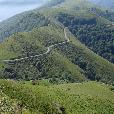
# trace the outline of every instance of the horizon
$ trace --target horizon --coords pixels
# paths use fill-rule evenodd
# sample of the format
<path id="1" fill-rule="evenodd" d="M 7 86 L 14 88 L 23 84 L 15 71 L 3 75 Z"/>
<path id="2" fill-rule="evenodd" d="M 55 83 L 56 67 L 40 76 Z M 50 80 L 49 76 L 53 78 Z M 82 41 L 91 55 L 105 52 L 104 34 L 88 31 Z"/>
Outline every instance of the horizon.
<path id="1" fill-rule="evenodd" d="M 0 16 L 0 22 L 5 20 L 17 14 L 22 13 L 22 12 L 31 10 L 39 7 L 46 3 L 48 0 L 16 0 L 18 1 L 12 0 L 0 0 L 0 13 L 1 11 Z"/>

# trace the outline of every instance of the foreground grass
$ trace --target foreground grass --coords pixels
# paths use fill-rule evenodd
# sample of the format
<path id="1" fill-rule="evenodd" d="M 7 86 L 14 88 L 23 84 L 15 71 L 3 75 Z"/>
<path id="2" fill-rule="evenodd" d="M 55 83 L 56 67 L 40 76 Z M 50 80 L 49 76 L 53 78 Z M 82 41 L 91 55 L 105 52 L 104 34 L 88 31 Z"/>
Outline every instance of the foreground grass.
<path id="1" fill-rule="evenodd" d="M 12 99 L 17 99 L 21 104 L 21 105 L 25 107 L 26 106 L 29 111 L 32 112 L 42 114 L 53 114 L 53 113 L 57 114 L 61 113 L 59 114 L 114 114 L 114 92 L 110 90 L 109 86 L 106 85 L 101 83 L 92 82 L 88 82 L 76 84 L 77 83 L 71 84 L 51 85 L 33 85 L 27 82 L 28 83 L 23 83 L 11 81 L 0 80 L 0 88 L 3 92 L 4 93 Z"/>

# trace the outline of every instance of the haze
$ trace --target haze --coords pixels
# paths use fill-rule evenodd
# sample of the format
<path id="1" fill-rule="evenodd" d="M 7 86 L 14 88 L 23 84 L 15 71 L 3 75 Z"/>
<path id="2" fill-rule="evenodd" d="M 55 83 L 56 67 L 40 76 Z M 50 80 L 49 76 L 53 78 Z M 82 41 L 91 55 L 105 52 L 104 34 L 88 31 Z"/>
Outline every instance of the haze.
<path id="1" fill-rule="evenodd" d="M 2 21 L 14 15 L 22 12 L 25 11 L 36 8 L 44 4 L 47 0 L 0 0 L 0 21 Z"/>

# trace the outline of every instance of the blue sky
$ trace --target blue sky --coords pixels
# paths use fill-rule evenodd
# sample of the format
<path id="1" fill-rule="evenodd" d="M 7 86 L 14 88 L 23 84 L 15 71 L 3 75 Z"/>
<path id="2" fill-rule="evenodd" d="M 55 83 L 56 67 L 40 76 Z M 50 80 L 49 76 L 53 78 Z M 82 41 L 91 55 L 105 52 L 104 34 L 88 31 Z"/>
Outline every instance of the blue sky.
<path id="1" fill-rule="evenodd" d="M 36 8 L 40 6 L 46 2 L 47 1 L 49 0 L 0 0 L 0 21 L 2 21 L 18 13 L 32 9 Z"/>

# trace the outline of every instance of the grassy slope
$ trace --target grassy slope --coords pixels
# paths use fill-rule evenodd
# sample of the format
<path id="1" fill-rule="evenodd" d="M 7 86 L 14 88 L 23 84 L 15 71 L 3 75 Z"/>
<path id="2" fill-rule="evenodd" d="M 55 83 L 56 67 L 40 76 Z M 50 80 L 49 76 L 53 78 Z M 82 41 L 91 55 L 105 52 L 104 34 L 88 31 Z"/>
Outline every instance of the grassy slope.
<path id="1" fill-rule="evenodd" d="M 52 52 L 46 56 L 41 57 L 38 59 L 34 59 L 23 62 L 16 63 L 13 65 L 2 65 L 1 63 L 1 68 L 5 69 L 6 68 L 13 68 L 15 73 L 17 74 L 15 77 L 19 75 L 20 76 L 24 78 L 26 74 L 27 75 L 31 78 L 28 79 L 32 79 L 35 74 L 37 78 L 42 76 L 45 77 L 49 78 L 57 76 L 57 77 L 61 77 L 66 71 L 70 73 L 72 76 L 78 78 L 75 80 L 83 80 L 85 79 L 83 74 L 87 73 L 83 71 L 85 69 L 80 69 L 77 65 L 74 60 L 77 58 L 80 58 L 88 63 L 93 67 L 93 70 L 98 78 L 100 75 L 100 81 L 106 82 L 108 83 L 112 83 L 114 79 L 113 77 L 114 71 L 114 65 L 109 62 L 106 60 L 100 57 L 91 51 L 84 45 L 79 42 L 68 30 L 67 34 L 71 41 L 69 44 L 58 46 L 52 50 Z M 20 58 L 21 57 L 33 55 L 45 52 L 47 46 L 60 42 L 64 41 L 64 34 L 63 29 L 59 27 L 54 25 L 49 25 L 51 26 L 42 27 L 34 30 L 28 33 L 27 32 L 23 33 L 19 33 L 13 36 L 3 43 L 2 42 L 1 47 L 7 47 L 5 48 L 1 48 L 0 52 L 1 56 L 0 55 L 1 62 L 4 59 Z M 38 69 L 40 65 L 41 67 L 42 68 Z M 40 73 L 44 73 L 42 74 L 40 76 Z M 7 52 L 7 53 L 3 53 L 3 52 Z M 9 53 L 11 53 L 13 54 L 9 54 Z M 29 52 L 28 54 L 26 53 Z"/>
<path id="2" fill-rule="evenodd" d="M 4 59 L 19 57 L 18 58 L 29 55 L 35 55 L 36 54 L 44 52 L 46 49 L 45 47 L 49 46 L 50 44 L 56 43 L 60 41 L 63 41 L 64 38 L 63 30 L 59 28 L 54 29 L 53 27 L 42 27 L 40 29 L 35 29 L 32 32 L 29 32 L 29 33 L 19 33 L 12 36 L 9 40 L 0 45 L 1 46 L 0 54 L 1 55 L 0 58 L 2 61 L 4 57 Z M 71 38 L 72 39 L 72 43 L 70 43 L 70 45 L 66 46 L 67 50 L 63 48 L 62 50 L 63 51 L 61 56 L 59 56 L 58 52 L 56 52 L 58 56 L 58 57 L 56 61 L 54 64 L 60 63 L 61 64 L 60 60 L 58 58 L 63 58 L 62 61 L 66 60 L 67 57 L 72 65 L 72 67 L 71 68 L 68 66 L 68 68 L 64 68 L 64 65 L 61 68 L 60 65 L 57 66 L 52 64 L 51 61 L 52 58 L 48 56 L 46 58 L 44 57 L 41 61 L 42 61 L 41 64 L 46 64 L 46 68 L 48 68 L 49 67 L 49 69 L 46 69 L 46 72 L 48 72 L 48 73 L 46 73 L 46 77 L 52 75 L 55 76 L 54 71 L 60 70 L 59 74 L 58 73 L 56 75 L 59 75 L 64 71 L 60 70 L 60 68 L 62 69 L 67 69 L 69 72 L 72 72 L 72 70 L 71 69 L 73 69 L 73 66 L 72 61 L 73 63 L 76 62 L 74 61 L 78 57 L 78 58 L 82 58 L 83 61 L 87 61 L 93 68 L 91 73 L 94 71 L 96 73 L 96 76 L 97 78 L 100 78 L 101 81 L 103 81 L 103 82 L 113 83 L 113 80 L 114 80 L 113 74 L 114 74 L 113 71 L 114 71 L 114 65 L 95 54 L 93 52 L 87 49 L 84 45 L 82 45 L 79 41 L 76 40 L 75 39 L 74 37 Z M 75 12 L 75 8 L 73 6 L 79 7 L 79 4 L 85 3 L 84 1 L 80 0 L 77 1 L 77 2 L 73 1 L 71 3 L 67 0 L 65 2 L 57 6 L 57 7 L 54 6 L 54 8 L 53 7 L 50 8 L 51 7 L 45 9 L 45 8 L 41 9 L 40 12 L 43 13 L 44 15 L 49 16 L 49 17 L 52 16 L 53 17 L 59 14 L 60 12 L 63 12 L 63 13 L 73 14 L 74 16 L 78 16 L 80 18 L 80 17 L 83 17 L 83 18 L 96 18 L 96 16 L 89 13 L 87 13 L 87 10 L 84 9 L 88 7 L 91 7 L 91 4 L 88 3 L 87 1 L 86 5 L 84 4 L 83 8 Z M 34 71 L 35 73 L 34 75 L 38 74 L 36 77 L 39 77 L 39 75 L 44 69 L 39 73 L 36 66 L 34 65 L 34 62 L 39 64 L 39 60 L 33 62 L 26 62 L 26 63 L 22 64 L 19 63 L 13 66 L 8 66 L 9 68 L 14 68 L 14 72 L 19 72 L 18 75 L 25 75 L 25 74 L 30 75 L 30 77 L 33 77 L 33 74 L 32 71 Z M 77 70 L 73 70 L 73 75 L 76 74 L 76 76 L 78 76 L 78 74 L 80 74 L 80 75 L 82 78 L 83 76 L 81 76 L 80 72 L 83 72 L 84 69 L 83 70 L 80 70 L 78 66 L 76 67 Z M 110 23 L 103 18 L 98 18 L 99 21 L 101 23 L 101 22 Z M 67 53 L 67 51 L 70 51 L 71 54 L 73 57 L 72 58 L 69 58 L 69 53 Z M 49 65 L 54 69 L 54 71 L 53 70 L 49 71 L 50 69 Z M 23 71 L 23 68 L 26 70 L 30 72 Z M 69 62 L 66 62 L 66 66 L 68 65 Z M 49 64 L 45 60 L 47 59 Z M 1 64 L 1 67 L 3 67 L 3 65 Z M 44 75 L 45 78 L 45 75 L 44 74 L 41 74 L 41 75 Z M 79 70 L 79 73 L 76 73 Z M 37 11 L 34 11 L 34 12 L 37 12 Z M 75 48 L 75 50 L 72 49 Z M 52 56 L 55 56 L 52 54 Z M 75 63 L 75 66 L 76 66 L 76 63 Z M 85 71 L 85 74 L 86 74 L 86 71 Z M 69 50 L 71 48 L 71 50 Z M 61 52 L 61 50 L 59 50 Z M 65 57 L 63 58 L 63 56 Z M 44 65 L 43 67 L 45 67 Z M 70 70 L 68 70 L 69 68 Z M 88 77 L 87 75 L 86 77 Z M 70 37 L 71 35 L 69 36 Z M 11 44 L 12 43 L 12 45 Z M 31 67 L 32 66 L 32 68 Z"/>
<path id="3" fill-rule="evenodd" d="M 109 88 L 110 87 L 106 85 L 101 83 L 91 82 L 82 83 L 76 84 L 66 84 L 60 85 L 42 86 L 34 86 L 30 84 L 27 83 L 23 84 L 21 82 L 21 84 L 11 81 L 7 81 L 1 80 L 0 82 L 0 86 L 3 92 L 7 95 L 12 98 L 12 97 L 22 101 L 22 103 L 26 105 L 27 107 L 28 108 L 35 111 L 38 110 L 42 114 L 46 112 L 50 114 L 53 112 L 57 113 L 61 109 L 65 109 L 65 112 L 68 114 L 77 114 L 75 113 L 82 114 L 86 114 L 84 113 L 90 114 L 95 113 L 102 114 L 113 114 L 114 110 L 114 102 L 113 98 L 114 94 Z M 41 105 L 38 104 L 42 103 L 41 104 Z"/>
<path id="4" fill-rule="evenodd" d="M 17 33 L 13 35 L 8 39 L 6 40 L 2 43 L 0 45 L 1 50 L 0 51 L 0 60 L 9 59 L 17 57 L 22 54 L 25 52 L 23 51 L 30 51 L 29 49 L 33 48 L 34 49 L 33 47 L 40 49 L 38 53 L 38 50 L 37 50 L 33 50 L 37 52 L 37 54 L 40 52 L 46 51 L 47 49 L 45 48 L 53 44 L 64 41 L 64 36 L 63 29 L 59 28 L 58 28 L 55 26 L 45 26 L 43 27 L 37 28 L 32 30 L 32 31 L 29 32 Z M 27 47 L 28 46 L 30 47 Z"/>
<path id="5" fill-rule="evenodd" d="M 111 22 L 105 18 L 103 17 L 98 17 L 94 14 L 88 12 L 88 9 L 92 7 L 97 7 L 88 2 L 84 2 L 83 0 L 76 0 L 78 1 L 73 0 L 72 2 L 68 0 L 64 0 L 66 1 L 61 4 L 50 8 L 51 7 L 41 9 L 40 12 L 50 17 L 56 17 L 60 14 L 62 13 L 64 14 L 68 14 L 69 16 L 71 15 L 77 18 L 85 19 L 89 19 L 93 18 L 97 19 L 98 23 L 103 24 L 107 24 L 105 25 L 111 24 Z M 97 73 L 97 77 L 100 77 L 102 81 L 109 80 L 109 84 L 110 83 L 110 79 L 112 80 L 111 82 L 112 84 L 114 79 L 113 72 L 114 69 L 110 67 L 114 67 L 114 65 L 109 63 L 108 61 L 107 61 L 95 54 L 91 51 L 87 49 L 88 48 L 84 47 L 84 45 L 82 46 L 82 44 L 80 42 L 76 41 L 73 40 L 73 45 L 76 45 L 73 47 L 76 47 L 79 53 L 81 48 L 82 47 L 83 47 L 81 54 L 81 59 L 83 59 L 83 61 L 88 61 L 88 63 L 90 63 L 93 67 L 94 65 L 94 69 Z M 71 47 L 67 47 L 66 46 L 67 50 L 66 49 L 62 49 L 64 54 L 65 50 L 67 54 L 68 48 L 69 48 Z M 74 51 L 74 55 L 76 56 L 78 55 L 77 52 Z M 84 7 L 80 7 L 80 3 L 82 6 Z M 97 10 L 102 10 L 98 8 Z M 79 7 L 79 9 L 75 8 L 78 7 Z M 69 56 L 71 56 L 70 54 L 72 53 L 70 53 Z M 70 59 L 72 59 L 71 57 Z M 110 77 L 111 75 L 111 79 Z M 77 45 L 79 46 L 76 46 Z M 67 56 L 68 58 L 68 55 Z"/>
<path id="6" fill-rule="evenodd" d="M 28 56 L 32 55 L 36 55 L 40 53 L 44 53 L 47 49 L 45 48 L 49 46 L 52 44 L 53 44 L 64 41 L 64 34 L 63 29 L 60 28 L 55 26 L 56 25 L 54 25 L 47 27 L 43 27 L 36 29 L 28 33 L 19 33 L 13 36 L 1 44 L 1 47 L 7 47 L 5 48 L 1 48 L 0 53 L 1 54 L 0 58 L 2 65 L 1 63 L 1 68 L 5 69 L 8 68 L 13 68 L 14 70 L 19 76 L 24 77 L 26 74 L 33 79 L 35 74 L 37 78 L 40 77 L 40 72 L 41 74 L 42 72 L 41 76 L 49 78 L 50 76 L 50 78 L 56 75 L 56 76 L 60 76 L 65 72 L 69 72 L 72 76 L 76 78 L 77 81 L 85 80 L 85 78 L 81 72 L 83 71 L 76 65 L 75 65 L 64 56 L 55 50 L 51 50 L 53 51 L 51 53 L 41 57 L 39 59 L 35 58 L 31 60 L 16 63 L 13 65 L 8 64 L 4 65 L 5 64 L 1 61 L 4 59 L 10 59 L 23 57 L 27 55 L 26 53 L 28 52 Z M 38 69 L 40 65 L 41 67 L 42 68 Z M 3 52 L 7 52 L 8 53 L 3 53 Z M 45 74 L 44 74 L 43 72 L 45 72 Z M 8 54 L 11 53 L 13 54 Z"/>
<path id="7" fill-rule="evenodd" d="M 82 83 L 76 84 L 69 84 L 45 86 L 34 86 L 30 84 L 26 83 L 24 84 L 12 81 L 0 80 L 0 90 L 4 91 L 3 96 L 0 96 L 0 100 L 5 96 L 12 101 L 11 99 L 17 99 L 17 101 L 21 101 L 23 105 L 30 109 L 35 111 L 34 113 L 42 114 L 47 113 L 51 114 L 53 110 L 56 114 L 62 109 L 68 114 L 91 114 L 95 113 L 102 114 L 113 114 L 114 110 L 114 92 L 110 91 L 109 86 L 101 83 L 91 82 Z M 13 64 L 15 65 L 1 63 L 0 68 L 13 68 L 18 74 L 23 76 L 26 74 L 32 77 L 36 76 L 39 72 L 37 68 L 35 63 L 39 64 L 39 60 L 42 65 L 46 64 L 45 68 L 48 68 L 46 76 L 57 76 L 61 77 L 63 71 L 70 72 L 74 79 L 82 81 L 86 79 L 82 73 L 84 72 L 78 65 L 74 64 L 73 59 L 78 56 L 82 59 L 86 60 L 89 63 L 93 66 L 95 71 L 101 76 L 102 80 L 110 83 L 114 81 L 114 65 L 110 63 L 106 60 L 100 57 L 91 51 L 84 45 L 79 42 L 72 34 L 67 31 L 68 37 L 70 38 L 71 42 L 63 47 L 61 46 L 56 48 L 48 55 L 39 59 L 35 59 L 31 61 L 24 61 L 21 63 Z M 3 42 L 0 46 L 0 60 L 18 58 L 26 56 L 28 52 L 32 52 L 27 55 L 32 55 L 44 52 L 47 46 L 64 40 L 63 29 L 56 26 L 50 26 L 46 27 L 42 27 L 38 29 L 34 29 L 30 32 L 19 33 L 12 36 L 7 40 Z M 52 15 L 56 16 L 55 11 L 57 14 L 62 11 L 63 12 L 67 12 L 66 8 L 58 8 L 58 10 L 47 10 L 49 12 L 48 16 Z M 27 114 L 32 113 L 27 111 L 23 114 Z M 77 14 L 80 17 L 80 10 Z M 70 1 L 67 1 L 68 5 Z M 82 10 L 82 16 L 84 13 Z M 40 110 L 37 113 L 36 110 Z M 87 15 L 86 14 L 84 15 L 88 17 Z M 11 106 L 14 105 L 10 104 Z M 24 78 L 20 77 L 18 78 Z"/>
<path id="8" fill-rule="evenodd" d="M 76 58 L 76 56 L 78 56 L 83 60 L 84 60 L 91 64 L 94 68 L 94 70 L 97 74 L 98 75 L 102 78 L 100 79 L 105 82 L 105 80 L 108 80 L 110 84 L 111 81 L 113 83 L 114 78 L 113 74 L 114 68 L 114 64 L 111 63 L 101 57 L 94 53 L 90 50 L 83 44 L 81 43 L 77 40 L 75 38 L 70 32 L 67 32 L 67 34 L 70 39 L 72 43 L 73 44 L 69 44 L 72 45 L 76 48 L 74 49 L 69 50 L 71 51 L 71 56 L 72 54 L 72 52 L 76 54 L 74 54 Z M 67 52 L 69 48 L 70 47 L 66 47 L 66 49 L 59 49 L 62 50 L 63 54 L 65 52 L 67 53 L 66 56 L 73 60 L 72 57 L 69 57 L 70 52 L 69 55 Z"/>

